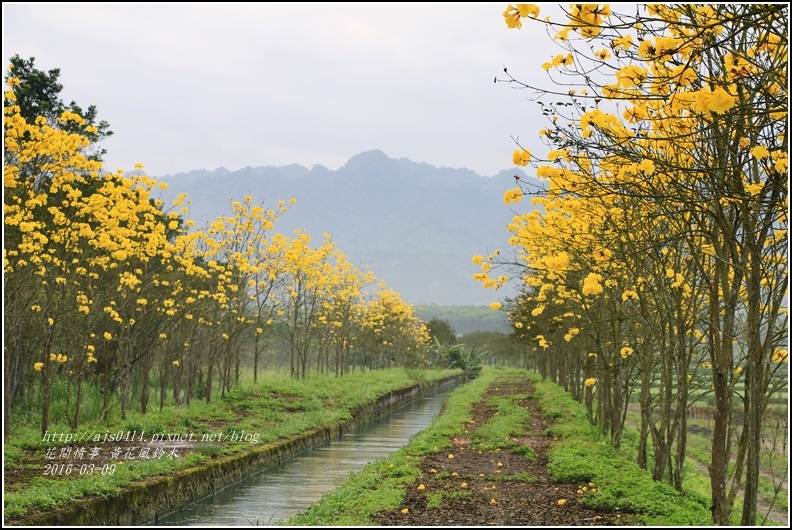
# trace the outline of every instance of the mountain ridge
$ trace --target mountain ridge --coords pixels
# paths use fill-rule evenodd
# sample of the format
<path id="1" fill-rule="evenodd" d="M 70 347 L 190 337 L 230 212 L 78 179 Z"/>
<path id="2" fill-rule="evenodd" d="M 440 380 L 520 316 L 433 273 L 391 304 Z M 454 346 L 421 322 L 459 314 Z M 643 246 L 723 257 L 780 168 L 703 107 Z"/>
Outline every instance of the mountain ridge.
<path id="1" fill-rule="evenodd" d="M 276 222 L 275 231 L 288 235 L 300 227 L 316 238 L 327 232 L 350 262 L 361 268 L 365 267 L 412 304 L 467 305 L 485 305 L 513 294 L 513 289 L 507 287 L 498 292 L 483 289 L 471 276 L 479 269 L 471 263 L 471 256 L 507 248 L 510 235 L 506 228 L 515 214 L 503 202 L 503 193 L 514 185 L 514 174 L 533 182 L 520 168 L 506 169 L 492 177 L 484 177 L 467 168 L 438 167 L 404 158 L 390 158 L 381 150 L 359 152 L 335 171 L 319 164 L 308 168 L 300 164 L 248 167 L 233 171 L 222 167 L 211 170 L 196 170 L 156 178 L 169 185 L 160 198 L 168 205 L 179 193 L 186 193 L 190 204 L 190 217 L 200 228 L 220 215 L 231 215 L 231 202 L 250 195 L 256 203 L 273 209 L 279 200 L 295 198 L 297 202 Z"/>

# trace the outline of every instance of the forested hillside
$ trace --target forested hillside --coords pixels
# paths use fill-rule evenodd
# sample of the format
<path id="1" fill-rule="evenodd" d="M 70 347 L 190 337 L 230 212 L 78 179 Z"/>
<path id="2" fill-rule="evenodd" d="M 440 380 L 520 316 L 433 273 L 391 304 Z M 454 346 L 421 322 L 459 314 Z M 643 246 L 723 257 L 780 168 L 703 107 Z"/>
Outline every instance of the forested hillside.
<path id="1" fill-rule="evenodd" d="M 449 323 L 459 337 L 477 331 L 498 331 L 508 333 L 509 329 L 506 314 L 500 311 L 494 311 L 487 306 L 442 306 L 434 304 L 416 306 L 416 312 L 418 317 L 427 322 L 433 319 L 443 320 Z"/>

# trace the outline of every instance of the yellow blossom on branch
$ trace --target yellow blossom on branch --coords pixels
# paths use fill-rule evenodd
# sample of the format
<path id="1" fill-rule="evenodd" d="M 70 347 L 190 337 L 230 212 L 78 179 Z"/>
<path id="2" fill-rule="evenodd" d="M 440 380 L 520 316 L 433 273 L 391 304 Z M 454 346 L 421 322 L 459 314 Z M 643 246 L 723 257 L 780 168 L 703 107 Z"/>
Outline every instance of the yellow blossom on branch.
<path id="1" fill-rule="evenodd" d="M 767 158 L 770 154 L 767 148 L 763 146 L 759 145 L 752 148 L 750 152 L 755 158 L 760 159 Z"/>
<path id="2" fill-rule="evenodd" d="M 513 164 L 520 166 L 526 166 L 530 162 L 531 158 L 531 153 L 524 149 L 518 149 L 513 152 Z"/>
<path id="3" fill-rule="evenodd" d="M 521 189 L 517 188 L 513 188 L 506 191 L 504 195 L 504 202 L 506 205 L 519 203 L 522 198 L 523 194 Z"/>
<path id="4" fill-rule="evenodd" d="M 593 272 L 588 274 L 584 281 L 584 284 L 582 288 L 582 293 L 585 295 L 595 295 L 600 293 L 604 290 L 600 282 L 602 280 L 602 276 Z"/>
<path id="5" fill-rule="evenodd" d="M 713 91 L 706 88 L 700 90 L 695 93 L 695 98 L 694 109 L 704 114 L 708 113 L 723 114 L 735 106 L 736 102 L 734 96 L 725 91 L 722 87 L 718 87 Z"/>
<path id="6" fill-rule="evenodd" d="M 521 29 L 522 25 L 520 18 L 519 10 L 515 7 L 513 5 L 509 4 L 507 8 L 503 14 L 507 27 L 511 29 L 518 28 L 516 29 Z"/>

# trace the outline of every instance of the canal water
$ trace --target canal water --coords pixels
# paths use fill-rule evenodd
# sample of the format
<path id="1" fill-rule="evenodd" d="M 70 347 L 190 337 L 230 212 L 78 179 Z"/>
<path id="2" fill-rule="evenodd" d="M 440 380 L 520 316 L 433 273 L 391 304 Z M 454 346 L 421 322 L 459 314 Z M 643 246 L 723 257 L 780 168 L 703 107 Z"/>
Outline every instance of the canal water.
<path id="1" fill-rule="evenodd" d="M 325 493 L 346 481 L 352 473 L 360 470 L 368 463 L 386 456 L 404 446 L 415 434 L 428 427 L 441 410 L 446 397 L 459 383 L 447 383 L 431 393 L 390 410 L 381 416 L 344 434 L 339 438 L 315 447 L 280 464 L 266 468 L 246 479 L 230 486 L 181 510 L 159 519 L 157 526 L 259 526 L 274 525 L 302 512 L 321 499 Z"/>

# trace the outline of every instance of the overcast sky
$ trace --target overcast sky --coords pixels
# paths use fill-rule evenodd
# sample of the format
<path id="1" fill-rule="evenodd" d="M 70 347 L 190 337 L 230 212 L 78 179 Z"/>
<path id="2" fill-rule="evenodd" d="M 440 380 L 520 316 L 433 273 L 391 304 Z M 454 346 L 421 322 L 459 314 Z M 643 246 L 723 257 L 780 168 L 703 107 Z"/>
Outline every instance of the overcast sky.
<path id="1" fill-rule="evenodd" d="M 509 2 L 465 3 L 273 3 L 117 4 L 3 4 L 3 56 L 7 67 L 10 56 L 35 57 L 35 66 L 42 70 L 61 68 L 62 98 L 86 106 L 93 104 L 115 134 L 105 142 L 107 169 L 130 169 L 139 162 L 154 177 L 201 169 L 297 164 L 309 167 L 319 163 L 335 170 L 361 151 L 380 149 L 389 156 L 448 167 L 467 167 L 487 177 L 512 166 L 513 137 L 541 149 L 537 132 L 543 126 L 536 103 L 527 101 L 527 93 L 492 82 L 505 66 L 518 77 L 540 83 L 546 74 L 540 65 L 558 51 L 541 26 L 528 24 L 521 30 L 508 30 L 501 15 Z M 542 17 L 555 5 L 544 4 Z"/>

